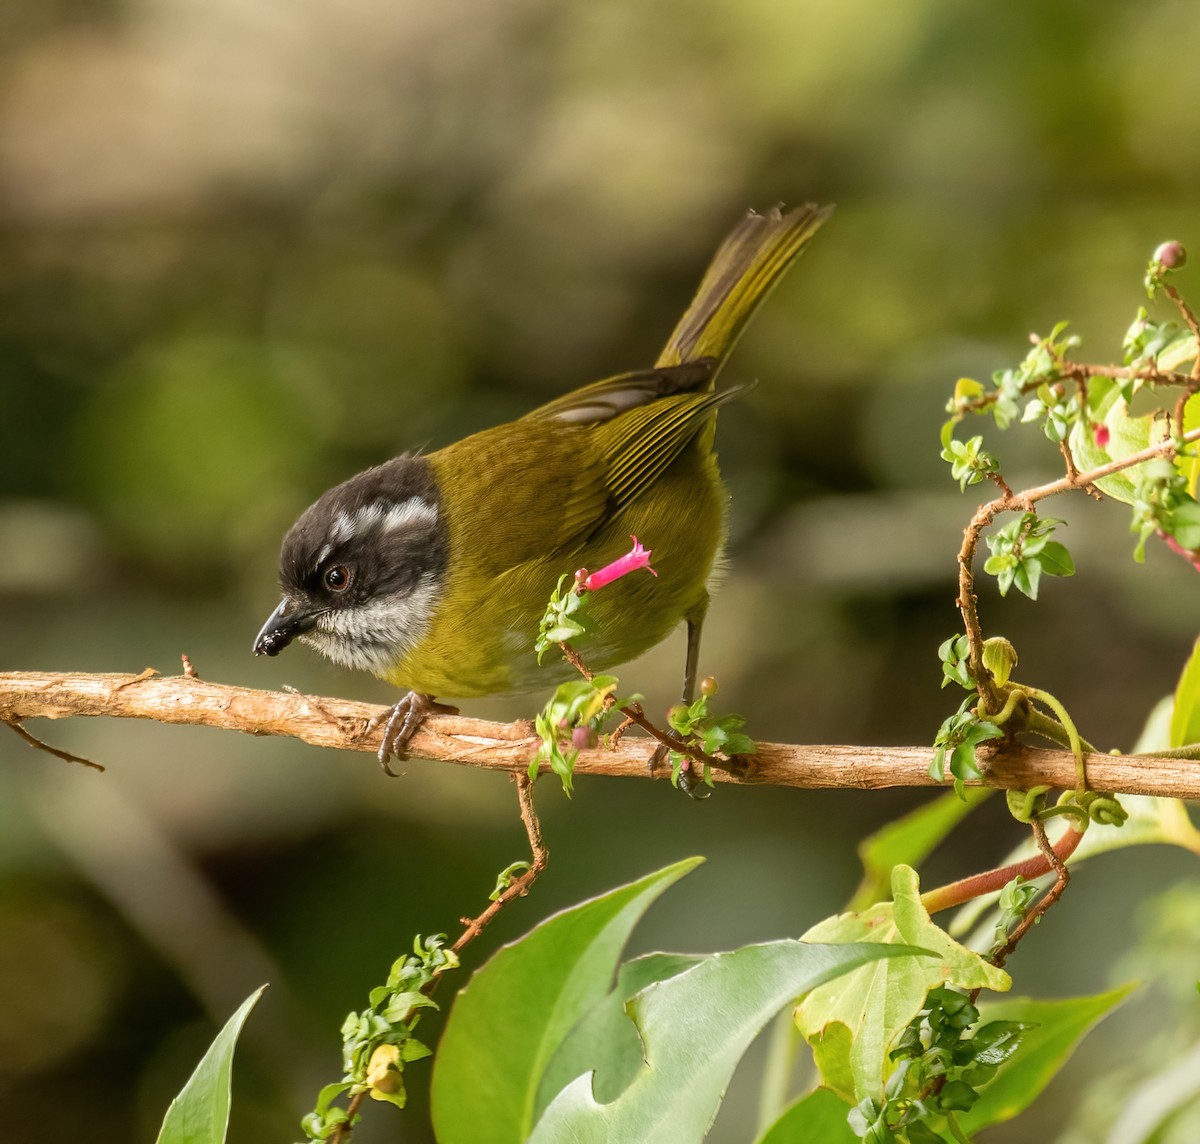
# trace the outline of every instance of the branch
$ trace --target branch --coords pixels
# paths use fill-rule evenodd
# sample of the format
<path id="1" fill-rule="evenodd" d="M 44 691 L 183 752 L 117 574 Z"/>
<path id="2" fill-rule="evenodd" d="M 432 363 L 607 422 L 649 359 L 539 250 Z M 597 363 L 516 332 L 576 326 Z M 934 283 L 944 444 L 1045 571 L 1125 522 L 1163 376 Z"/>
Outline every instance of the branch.
<path id="1" fill-rule="evenodd" d="M 30 673 L 0 673 L 0 720 L 14 725 L 26 719 L 107 716 L 213 727 L 252 734 L 289 736 L 314 745 L 375 754 L 381 730 L 367 732 L 367 724 L 387 708 L 365 703 L 227 686 L 183 676 Z M 933 751 L 927 747 L 797 745 L 762 743 L 743 774 L 715 773 L 715 781 L 816 789 L 947 786 L 930 778 L 927 769 Z M 432 715 L 412 741 L 412 753 L 418 757 L 507 772 L 525 770 L 539 743 L 527 722 L 505 724 L 449 715 Z M 1087 763 L 1089 783 L 1096 790 L 1200 799 L 1200 761 L 1180 757 L 1092 754 Z M 985 777 L 975 784 L 1023 791 L 1041 785 L 1072 790 L 1077 784 L 1074 756 L 1068 751 L 1036 749 L 1020 745 L 995 748 L 981 747 L 977 758 Z M 654 741 L 623 736 L 615 751 L 599 747 L 579 752 L 576 774 L 646 778 Z"/>

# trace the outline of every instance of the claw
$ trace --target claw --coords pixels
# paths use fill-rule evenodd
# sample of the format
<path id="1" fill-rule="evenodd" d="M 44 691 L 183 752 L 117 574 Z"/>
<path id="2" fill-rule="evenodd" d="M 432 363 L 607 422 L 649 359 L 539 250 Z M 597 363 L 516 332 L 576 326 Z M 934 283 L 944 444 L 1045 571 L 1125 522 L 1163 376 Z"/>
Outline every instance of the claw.
<path id="1" fill-rule="evenodd" d="M 398 777 L 389 765 L 392 757 L 402 761 L 408 758 L 407 750 L 411 740 L 430 714 L 458 714 L 458 708 L 437 702 L 432 695 L 411 690 L 391 708 L 371 721 L 368 726 L 368 733 L 387 720 L 377 756 L 384 772 L 391 777 Z"/>

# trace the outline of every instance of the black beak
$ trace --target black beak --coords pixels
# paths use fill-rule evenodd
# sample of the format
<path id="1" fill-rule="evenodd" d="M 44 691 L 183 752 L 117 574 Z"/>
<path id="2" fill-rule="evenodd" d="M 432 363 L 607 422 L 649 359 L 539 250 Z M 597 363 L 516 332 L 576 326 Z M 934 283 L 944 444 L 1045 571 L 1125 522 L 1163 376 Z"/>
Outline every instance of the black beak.
<path id="1" fill-rule="evenodd" d="M 315 626 L 319 613 L 304 613 L 300 611 L 298 605 L 285 597 L 260 630 L 253 646 L 254 655 L 276 656 L 297 637 Z"/>

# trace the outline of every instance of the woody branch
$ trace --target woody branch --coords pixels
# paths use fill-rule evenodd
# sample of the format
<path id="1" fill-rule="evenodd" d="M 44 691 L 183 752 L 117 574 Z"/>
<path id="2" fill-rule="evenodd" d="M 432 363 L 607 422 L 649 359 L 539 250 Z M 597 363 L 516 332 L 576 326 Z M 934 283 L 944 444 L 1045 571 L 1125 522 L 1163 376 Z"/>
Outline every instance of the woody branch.
<path id="1" fill-rule="evenodd" d="M 288 736 L 313 745 L 375 754 L 380 732 L 367 732 L 368 723 L 386 709 L 375 705 L 289 692 L 270 692 L 213 683 L 186 676 L 11 672 L 0 674 L 0 720 L 15 725 L 31 720 L 105 716 L 204 726 L 256 735 Z M 759 751 L 743 774 L 715 774 L 715 781 L 816 789 L 944 786 L 929 776 L 930 748 L 759 743 Z M 412 741 L 411 752 L 415 757 L 508 772 L 525 770 L 538 744 L 528 722 L 506 724 L 457 716 L 431 716 Z M 1093 787 L 1118 792 L 1200 799 L 1200 762 L 1175 754 L 1152 756 L 1090 755 L 1086 766 Z M 1068 751 L 1036 749 L 1020 745 L 1006 745 L 991 751 L 980 748 L 981 785 L 1026 790 L 1039 784 L 1067 790 L 1076 786 L 1075 757 Z M 600 747 L 580 751 L 575 773 L 645 778 L 655 741 L 626 736 L 611 750 Z"/>

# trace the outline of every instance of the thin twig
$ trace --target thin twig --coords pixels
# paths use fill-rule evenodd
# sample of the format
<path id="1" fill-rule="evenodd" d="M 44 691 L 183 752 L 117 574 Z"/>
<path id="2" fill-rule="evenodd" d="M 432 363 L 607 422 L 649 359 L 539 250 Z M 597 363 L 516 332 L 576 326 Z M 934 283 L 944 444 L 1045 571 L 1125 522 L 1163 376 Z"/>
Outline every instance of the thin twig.
<path id="1" fill-rule="evenodd" d="M 1004 945 L 994 954 L 991 960 L 996 967 L 1002 967 L 1007 959 L 1015 950 L 1020 941 L 1050 908 L 1058 901 L 1072 877 L 1065 861 L 1083 836 L 1071 839 L 1080 833 L 1070 827 L 1057 847 L 1049 842 L 1043 823 L 1035 818 L 1031 823 L 1034 836 L 1041 854 L 1048 865 L 1056 874 L 1055 882 L 1041 899 L 1027 911 L 1019 924 L 1013 929 Z M 1070 841 L 1074 843 L 1068 848 L 1065 844 Z"/>
<path id="2" fill-rule="evenodd" d="M 746 770 L 745 762 L 721 759 L 706 752 L 696 743 L 657 726 L 647 718 L 640 702 L 617 707 L 625 719 L 609 742 L 609 748 L 615 751 L 625 730 L 630 724 L 637 725 L 664 747 L 687 757 L 698 763 L 729 774 L 739 774 Z M 565 659 L 590 683 L 594 675 L 576 651 L 566 642 L 558 644 Z M 616 706 L 615 700 L 609 695 L 605 708 Z"/>
<path id="3" fill-rule="evenodd" d="M 521 820 L 525 827 L 531 851 L 532 860 L 527 870 L 513 879 L 500 895 L 474 919 L 463 919 L 464 931 L 451 948 L 454 953 L 458 953 L 474 940 L 505 905 L 516 898 L 527 895 L 533 883 L 544 870 L 548 861 L 548 851 L 543 842 L 540 825 L 533 802 L 533 781 L 524 772 L 513 775 L 517 788 Z"/>
<path id="4" fill-rule="evenodd" d="M 31 734 L 18 722 L 7 719 L 2 720 L 20 737 L 32 746 L 64 761 L 80 764 L 99 771 L 105 771 L 104 766 L 86 758 L 78 756 L 54 747 L 44 742 Z"/>
<path id="5" fill-rule="evenodd" d="M 477 917 L 461 919 L 464 929 L 450 949 L 456 956 L 480 935 L 483 930 L 508 903 L 519 897 L 527 895 L 533 883 L 546 867 L 549 855 L 543 840 L 540 824 L 533 801 L 533 782 L 525 773 L 513 774 L 517 790 L 520 817 L 527 833 L 532 859 L 528 867 L 521 875 L 514 877 L 506 888 Z M 352 1136 L 367 1089 L 353 1095 L 346 1107 L 347 1119 L 336 1128 L 328 1144 L 348 1144 Z M 427 996 L 431 996 L 444 975 L 436 974 L 420 991 Z"/>

